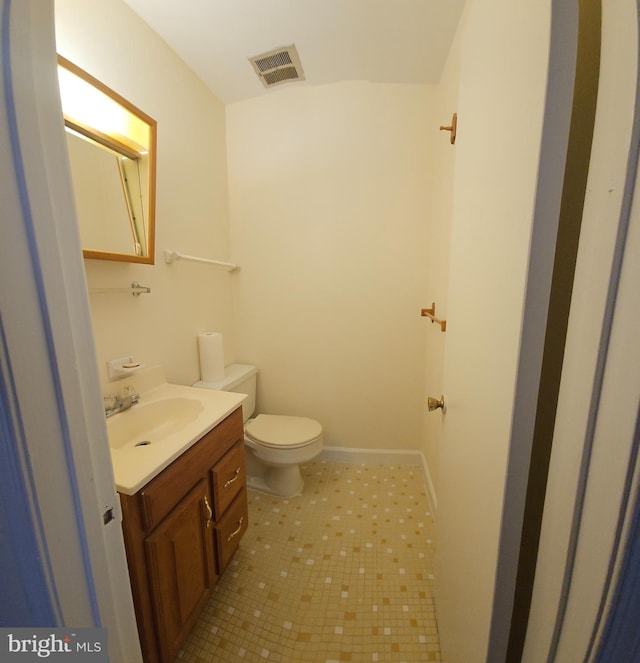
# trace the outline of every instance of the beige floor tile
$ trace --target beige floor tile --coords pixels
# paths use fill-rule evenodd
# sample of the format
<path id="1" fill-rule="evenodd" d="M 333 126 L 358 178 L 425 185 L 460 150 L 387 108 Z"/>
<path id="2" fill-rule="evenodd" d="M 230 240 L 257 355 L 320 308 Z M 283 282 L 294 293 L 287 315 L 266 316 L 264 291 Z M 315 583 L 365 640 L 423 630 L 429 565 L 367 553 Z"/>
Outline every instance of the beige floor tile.
<path id="1" fill-rule="evenodd" d="M 357 662 L 412 663 L 441 660 L 432 592 L 434 573 L 434 529 L 421 470 L 416 466 L 393 466 L 315 461 L 301 468 L 306 483 L 303 495 L 286 500 L 249 491 L 249 527 L 239 548 L 177 658 L 178 663 L 244 662 L 249 663 L 328 663 Z"/>

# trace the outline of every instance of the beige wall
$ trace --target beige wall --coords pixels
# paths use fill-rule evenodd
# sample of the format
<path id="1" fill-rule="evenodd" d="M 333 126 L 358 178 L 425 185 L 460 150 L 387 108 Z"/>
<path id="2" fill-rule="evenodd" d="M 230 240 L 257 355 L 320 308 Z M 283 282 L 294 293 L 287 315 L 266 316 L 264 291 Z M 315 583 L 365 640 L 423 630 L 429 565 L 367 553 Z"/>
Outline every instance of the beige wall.
<path id="1" fill-rule="evenodd" d="M 128 294 L 91 294 L 91 306 L 100 372 L 105 377 L 107 360 L 132 354 L 149 364 L 164 363 L 170 381 L 189 384 L 199 379 L 196 335 L 203 331 L 222 331 L 229 340 L 233 335 L 231 296 L 232 274 L 214 267 L 192 263 L 164 264 L 164 248 L 224 260 L 230 257 L 224 106 L 148 26 L 120 0 L 55 0 L 57 50 L 156 119 L 158 123 L 156 262 L 153 266 L 85 260 L 89 288 L 127 287 L 133 280 L 152 287 L 152 293 L 134 297 Z M 233 360 L 231 344 L 227 350 L 228 360 Z"/>
<path id="2" fill-rule="evenodd" d="M 235 281 L 236 357 L 259 366 L 259 411 L 313 416 L 323 423 L 327 445 L 383 449 L 416 449 L 420 446 L 424 392 L 424 342 L 426 321 L 418 314 L 430 295 L 426 285 L 432 149 L 434 88 L 347 82 L 319 87 L 292 87 L 227 107 L 230 206 L 233 247 L 242 268 Z"/>
<path id="3" fill-rule="evenodd" d="M 86 260 L 88 288 L 127 287 L 133 280 L 152 287 L 151 295 L 90 294 L 99 368 L 104 380 L 108 359 L 131 354 L 149 364 L 164 363 L 170 381 L 189 384 L 199 378 L 196 334 L 210 329 L 224 333 L 226 360 L 253 362 L 260 368 L 258 405 L 262 411 L 310 415 L 323 422 L 329 445 L 384 449 L 420 449 L 423 436 L 425 341 L 443 341 L 418 311 L 429 304 L 447 284 L 435 280 L 429 287 L 429 263 L 446 255 L 430 251 L 430 231 L 442 241 L 444 225 L 430 229 L 431 185 L 435 146 L 447 140 L 437 129 L 441 119 L 433 112 L 436 89 L 424 86 L 376 85 L 352 82 L 320 87 L 290 87 L 227 108 L 228 137 L 225 126 L 225 109 L 170 49 L 121 1 L 56 0 L 57 50 L 158 120 L 158 173 L 155 266 Z M 163 249 L 240 262 L 241 270 L 233 275 L 210 266 L 183 262 L 165 265 Z M 233 253 L 230 244 L 227 196 L 227 148 L 229 152 L 229 190 L 232 202 Z"/>

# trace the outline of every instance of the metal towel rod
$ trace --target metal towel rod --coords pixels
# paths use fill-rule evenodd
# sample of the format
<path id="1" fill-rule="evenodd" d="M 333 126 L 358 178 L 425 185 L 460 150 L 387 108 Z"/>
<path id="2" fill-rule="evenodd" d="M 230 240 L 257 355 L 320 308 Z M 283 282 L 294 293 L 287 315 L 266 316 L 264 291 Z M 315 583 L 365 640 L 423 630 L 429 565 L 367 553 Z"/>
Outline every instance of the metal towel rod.
<path id="1" fill-rule="evenodd" d="M 102 288 L 89 288 L 89 292 L 101 294 L 110 293 L 129 293 L 135 296 L 137 296 L 151 292 L 151 288 L 147 286 L 143 286 L 137 282 L 133 282 L 129 288 L 124 287 Z"/>
<path id="2" fill-rule="evenodd" d="M 165 263 L 170 264 L 178 260 L 184 260 L 209 264 L 224 267 L 231 272 L 240 268 L 237 264 L 225 262 L 193 256 L 187 255 L 171 250 L 165 250 Z"/>

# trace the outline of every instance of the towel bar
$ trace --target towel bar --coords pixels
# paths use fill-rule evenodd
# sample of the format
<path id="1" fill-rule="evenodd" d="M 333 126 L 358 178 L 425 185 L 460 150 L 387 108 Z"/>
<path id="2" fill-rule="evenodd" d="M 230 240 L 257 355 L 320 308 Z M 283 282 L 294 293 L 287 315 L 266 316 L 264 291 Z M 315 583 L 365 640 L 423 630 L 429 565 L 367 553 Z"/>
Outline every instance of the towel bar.
<path id="1" fill-rule="evenodd" d="M 225 262 L 204 258 L 182 254 L 176 251 L 169 250 L 165 250 L 165 263 L 170 264 L 178 260 L 185 260 L 195 262 L 199 262 L 219 266 L 226 267 L 228 271 L 234 271 L 240 268 L 237 264 Z"/>

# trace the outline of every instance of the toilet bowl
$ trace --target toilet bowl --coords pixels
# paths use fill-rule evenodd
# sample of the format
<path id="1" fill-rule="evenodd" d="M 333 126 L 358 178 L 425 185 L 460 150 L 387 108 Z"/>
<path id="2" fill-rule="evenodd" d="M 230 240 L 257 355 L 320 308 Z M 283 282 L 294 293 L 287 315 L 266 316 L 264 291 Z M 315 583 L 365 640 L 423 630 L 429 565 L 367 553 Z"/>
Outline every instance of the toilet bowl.
<path id="1" fill-rule="evenodd" d="M 308 462 L 320 454 L 323 447 L 322 425 L 311 418 L 281 415 L 259 414 L 254 419 L 257 367 L 241 364 L 234 364 L 225 368 L 225 378 L 217 382 L 197 382 L 193 386 L 197 387 L 244 393 L 249 397 L 242 404 L 247 462 L 247 483 L 249 487 L 265 493 L 282 497 L 292 497 L 302 493 L 304 482 L 298 466 L 303 463 Z"/>
<path id="2" fill-rule="evenodd" d="M 303 480 L 298 466 L 318 456 L 322 450 L 323 445 L 321 425 L 313 419 L 298 417 L 260 414 L 254 419 L 248 420 L 245 425 L 245 447 L 266 466 L 264 472 L 254 474 L 253 478 L 248 474 L 248 484 L 261 491 L 268 487 L 267 492 L 285 497 L 296 495 L 302 492 Z"/>

